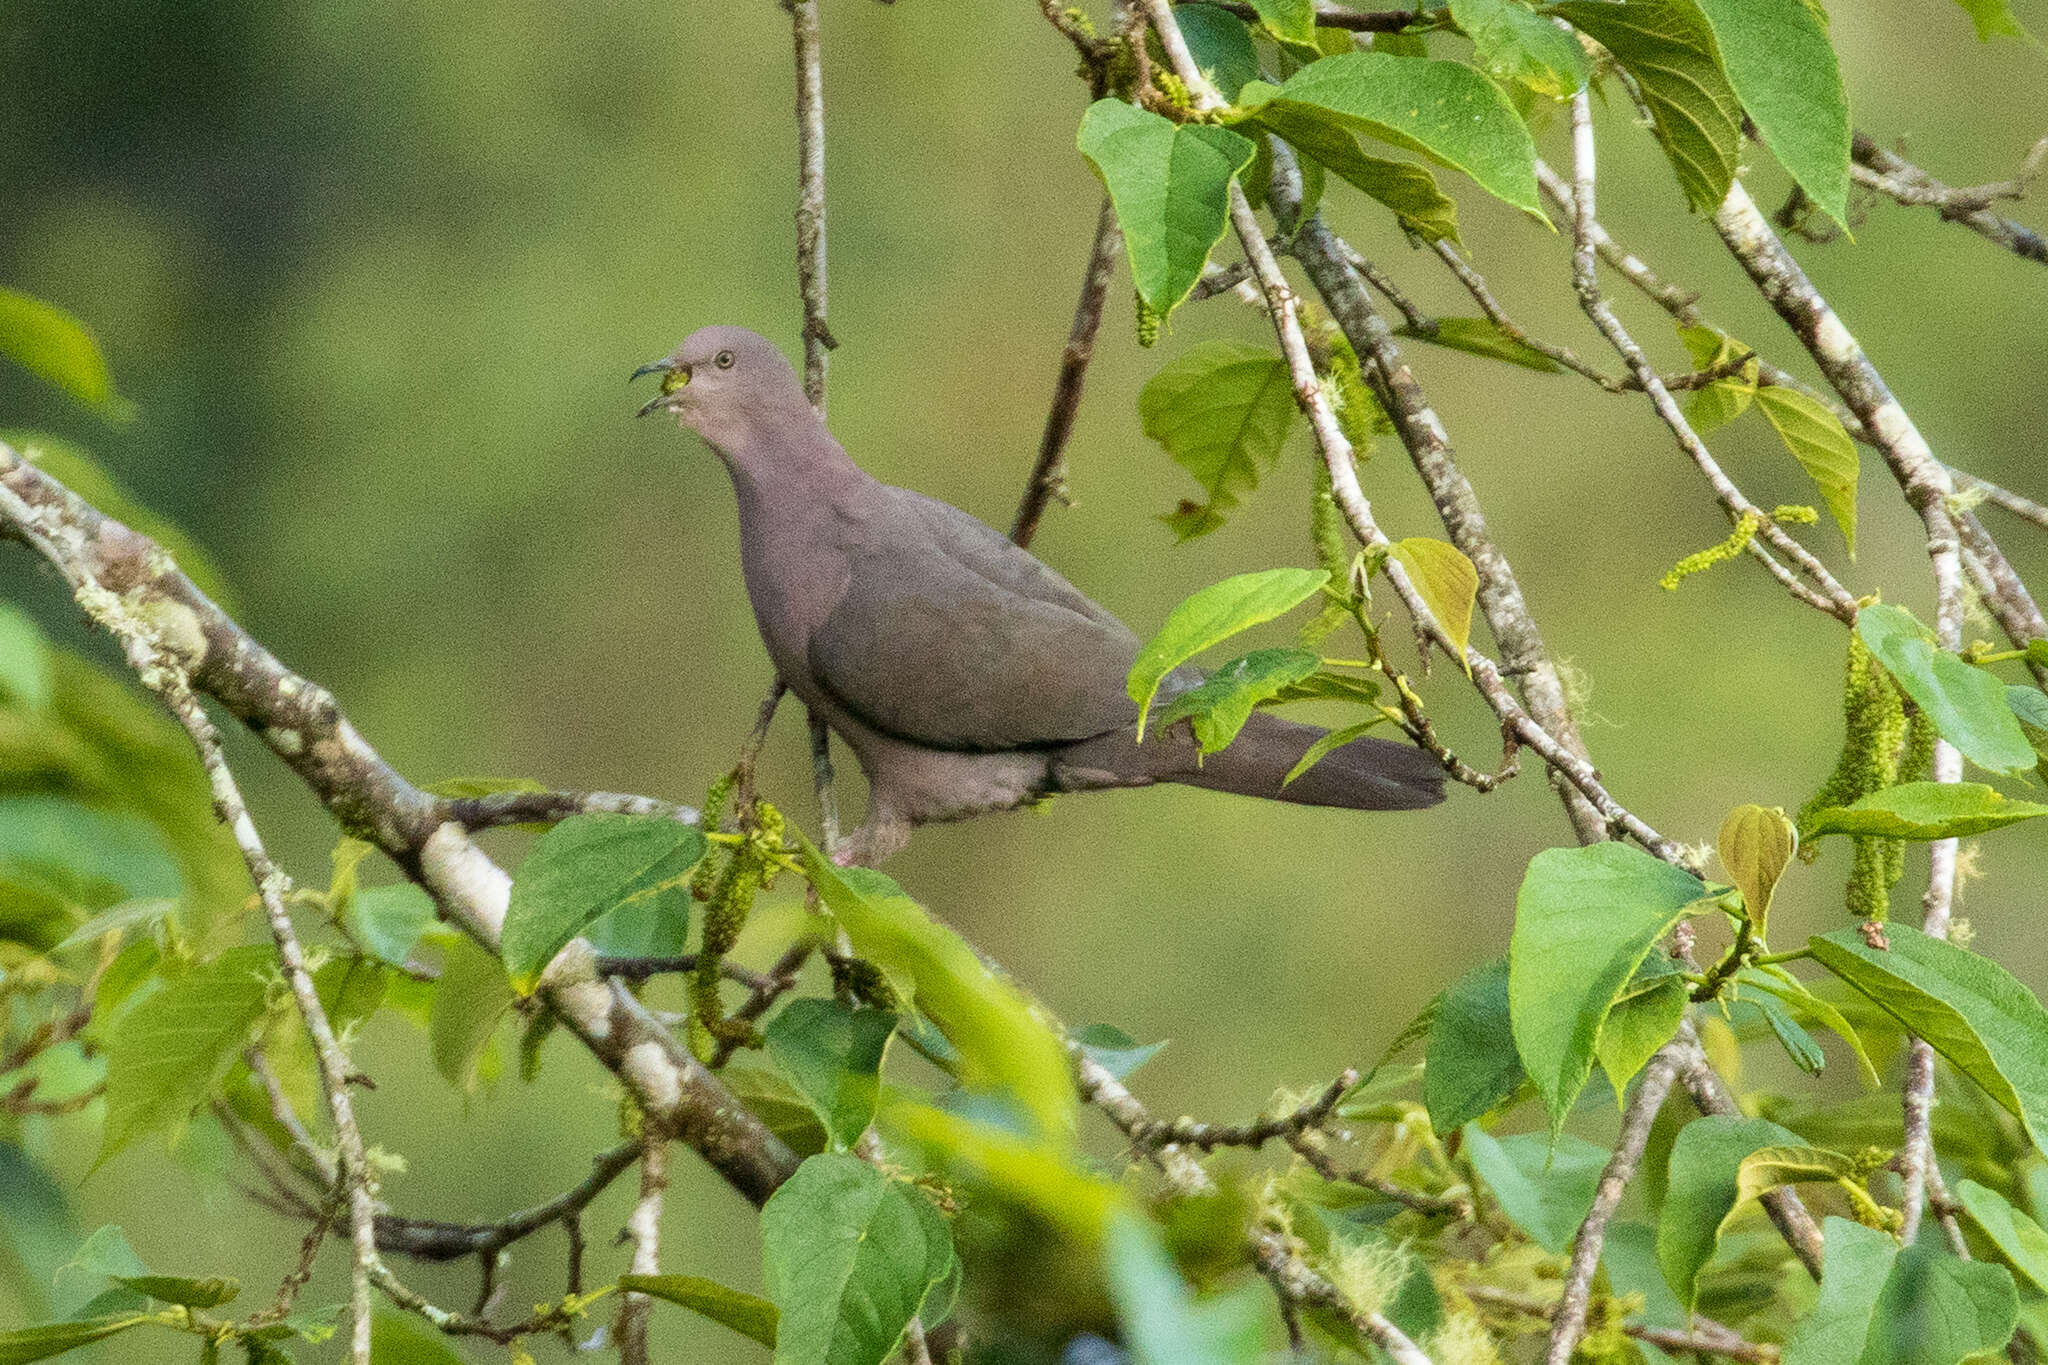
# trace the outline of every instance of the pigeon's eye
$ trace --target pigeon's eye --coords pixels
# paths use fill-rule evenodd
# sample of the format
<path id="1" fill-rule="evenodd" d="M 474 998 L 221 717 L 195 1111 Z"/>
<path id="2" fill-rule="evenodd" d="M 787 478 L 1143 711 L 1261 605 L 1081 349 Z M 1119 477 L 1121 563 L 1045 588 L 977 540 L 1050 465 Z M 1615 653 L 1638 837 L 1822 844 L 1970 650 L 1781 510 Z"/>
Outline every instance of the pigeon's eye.
<path id="1" fill-rule="evenodd" d="M 713 361 L 719 369 L 730 369 L 735 362 L 735 354 L 729 350 L 724 350 L 717 353 Z"/>

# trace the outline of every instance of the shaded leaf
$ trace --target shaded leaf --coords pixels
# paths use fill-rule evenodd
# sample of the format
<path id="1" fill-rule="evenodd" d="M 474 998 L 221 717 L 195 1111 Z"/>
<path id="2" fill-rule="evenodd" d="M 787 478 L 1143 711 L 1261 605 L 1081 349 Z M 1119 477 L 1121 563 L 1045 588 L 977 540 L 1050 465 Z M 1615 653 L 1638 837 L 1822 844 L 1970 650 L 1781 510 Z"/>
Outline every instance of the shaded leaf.
<path id="1" fill-rule="evenodd" d="M 1330 578 L 1327 571 L 1281 568 L 1238 575 L 1200 590 L 1174 608 L 1153 638 L 1138 652 L 1127 681 L 1127 693 L 1140 709 L 1137 736 L 1142 741 L 1148 712 L 1166 675 L 1199 653 L 1244 630 L 1284 614 L 1316 594 Z"/>
<path id="2" fill-rule="evenodd" d="M 1526 1078 L 1509 1023 L 1509 961 L 1504 957 L 1467 972 L 1442 994 L 1428 1021 L 1423 1099 L 1434 1131 L 1449 1135 L 1515 1095 Z"/>
<path id="3" fill-rule="evenodd" d="M 1674 1035 L 1689 1003 L 1689 990 L 1666 959 L 1648 959 L 1632 984 L 1614 1004 L 1603 1021 L 1595 1045 L 1595 1055 L 1610 1084 L 1618 1110 L 1624 1105 L 1626 1085 Z"/>
<path id="4" fill-rule="evenodd" d="M 1362 737 L 1385 720 L 1381 715 L 1330 731 L 1318 737 L 1283 778 L 1283 788 L 1312 768 L 1330 753 Z"/>
<path id="5" fill-rule="evenodd" d="M 1159 443 L 1200 482 L 1206 501 L 1190 518 L 1181 538 L 1214 529 L 1207 519 L 1235 506 L 1239 495 L 1256 489 L 1261 474 L 1273 468 L 1298 411 L 1285 360 L 1269 347 L 1229 341 L 1210 341 L 1194 346 L 1164 367 L 1140 391 L 1139 410 L 1145 434 Z"/>
<path id="6" fill-rule="evenodd" d="M 778 1309 L 767 1300 L 698 1276 L 625 1274 L 618 1279 L 621 1289 L 643 1293 L 691 1310 L 771 1349 L 777 1346 Z"/>
<path id="7" fill-rule="evenodd" d="M 1859 471 L 1858 450 L 1834 412 L 1820 401 L 1796 389 L 1772 385 L 1756 389 L 1755 402 L 1785 446 L 1814 482 L 1844 537 L 1850 558 L 1855 558 L 1857 523 L 1856 495 Z M 1788 0 L 1792 7 L 1804 10 L 1803 0 Z"/>
<path id="8" fill-rule="evenodd" d="M 1917 1246 L 1900 1251 L 1879 1297 L 1859 1365 L 1951 1365 L 2002 1348 L 2013 1334 L 2018 1314 L 2017 1294 L 2010 1272 L 2000 1265 L 1963 1261 L 1933 1248 Z"/>
<path id="9" fill-rule="evenodd" d="M 1489 318 L 1443 317 L 1435 319 L 1428 328 L 1417 328 L 1407 325 L 1395 329 L 1397 333 L 1468 354 L 1499 360 L 1539 372 L 1558 373 L 1564 369 L 1557 361 L 1511 337 Z"/>
<path id="10" fill-rule="evenodd" d="M 1519 1134 L 1497 1140 L 1474 1123 L 1464 1129 L 1464 1151 L 1510 1221 L 1553 1255 L 1565 1252 L 1592 1203 L 1610 1152 L 1569 1134 L 1560 1136 L 1553 1143 L 1540 1134 Z"/>
<path id="11" fill-rule="evenodd" d="M 251 1037 L 251 1031 L 263 1013 L 274 959 L 268 946 L 249 946 L 230 950 L 173 978 L 159 980 L 117 1017 L 104 1042 L 107 1055 L 107 1112 L 98 1162 L 104 1162 L 142 1133 L 173 1127 L 201 1103 Z"/>
<path id="12" fill-rule="evenodd" d="M 1203 124 L 1178 125 L 1159 115 L 1107 97 L 1092 104 L 1081 121 L 1077 144 L 1109 191 L 1124 237 L 1136 288 L 1152 309 L 1164 317 L 1183 301 L 1200 277 L 1209 252 L 1225 232 L 1229 183 L 1252 157 L 1252 141 L 1224 128 Z"/>
<path id="13" fill-rule="evenodd" d="M 1249 27 L 1237 15 L 1210 4 L 1180 4 L 1175 7 L 1175 18 L 1195 62 L 1226 100 L 1235 101 L 1244 84 L 1260 77 L 1260 65 Z"/>
<path id="14" fill-rule="evenodd" d="M 1753 356 L 1736 374 L 1720 379 L 1692 392 L 1686 402 L 1686 416 L 1697 433 L 1703 435 L 1739 416 L 1749 408 L 1758 390 L 1757 378 L 1759 366 Z M 1705 371 L 1718 367 L 1739 353 L 1738 344 L 1724 333 L 1704 326 L 1680 326 L 1678 331 L 1696 370 Z"/>
<path id="15" fill-rule="evenodd" d="M 1877 791 L 1845 807 L 1825 808 L 1809 817 L 1809 837 L 1837 834 L 1894 838 L 1923 841 L 1975 835 L 2048 814 L 2048 805 L 2011 799 L 1987 785 L 1972 783 L 1940 783 L 1924 781 L 1901 784 Z"/>
<path id="16" fill-rule="evenodd" d="M 1759 968 L 1744 968 L 1737 975 L 1742 984 L 1771 995 L 1835 1033 L 1848 1044 L 1857 1060 L 1863 1084 L 1868 1091 L 1880 1087 L 1880 1078 L 1858 1032 L 1850 1021 L 1836 1006 L 1809 990 L 1781 967 L 1772 965 Z M 1794 1045 L 1787 1043 L 1788 1050 L 1795 1050 Z"/>
<path id="17" fill-rule="evenodd" d="M 1264 27 L 1276 38 L 1293 43 L 1312 45 L 1316 42 L 1316 32 L 1314 0 L 1252 0 L 1252 7 L 1260 18 Z"/>
<path id="18" fill-rule="evenodd" d="M 151 1314 L 119 1313 L 66 1322 L 53 1323 L 0 1332 L 0 1365 L 21 1365 L 49 1358 L 106 1338 L 152 1319 Z"/>
<path id="19" fill-rule="evenodd" d="M 1955 1193 L 1970 1217 L 1997 1248 L 2006 1261 L 2038 1290 L 2048 1292 L 2048 1233 L 2031 1217 L 2014 1207 L 1996 1192 L 1971 1180 L 1965 1179 L 1958 1183 Z"/>
<path id="20" fill-rule="evenodd" d="M 1876 604 L 1860 609 L 1855 629 L 1879 661 L 1946 739 L 1977 765 L 1993 772 L 2016 774 L 2033 769 L 2036 755 L 2005 700 L 2004 688 L 1995 675 L 1966 663 L 1954 653 L 1937 648 L 1930 633 L 1909 612 L 1895 606 Z"/>
<path id="21" fill-rule="evenodd" d="M 1314 110 L 1272 99 L 1280 87 L 1250 82 L 1239 93 L 1240 110 L 1258 126 L 1280 136 L 1308 159 L 1305 167 L 1325 167 L 1370 197 L 1394 211 L 1405 228 L 1428 241 L 1459 241 L 1456 203 L 1440 189 L 1434 175 L 1423 165 L 1365 153 L 1350 128 Z"/>
<path id="22" fill-rule="evenodd" d="M 231 1301 L 240 1293 L 240 1283 L 232 1277 L 197 1278 L 146 1274 L 113 1277 L 116 1282 L 151 1299 L 182 1306 L 201 1309 L 213 1308 Z"/>
<path id="23" fill-rule="evenodd" d="M 1097 1023 L 1085 1026 L 1072 1035 L 1087 1056 L 1101 1065 L 1119 1080 L 1126 1079 L 1167 1045 L 1164 1040 L 1148 1044 L 1139 1044 L 1127 1034 L 1111 1025 Z"/>
<path id="24" fill-rule="evenodd" d="M 96 342 L 77 318 L 63 309 L 16 290 L 0 287 L 0 353 L 85 403 L 116 415 L 124 415 L 127 405 L 114 389 L 110 371 Z"/>
<path id="25" fill-rule="evenodd" d="M 1205 1301 L 1196 1300 L 1151 1224 L 1127 1213 L 1110 1219 L 1105 1251 L 1108 1285 L 1133 1365 L 1254 1365 L 1263 1359 L 1264 1307 L 1251 1287 Z"/>
<path id="26" fill-rule="evenodd" d="M 886 1045 L 894 1030 L 898 1016 L 883 1010 L 849 1006 L 835 1000 L 806 998 L 792 1001 L 763 1030 L 768 1050 L 817 1113 L 837 1150 L 850 1149 L 872 1121 L 879 1096 L 879 1071 Z"/>
<path id="27" fill-rule="evenodd" d="M 486 1050 L 516 998 L 500 961 L 464 937 L 448 943 L 432 1002 L 429 1024 L 430 1049 L 436 1070 L 446 1081 L 463 1090 L 473 1089 L 479 1080 Z"/>
<path id="28" fill-rule="evenodd" d="M 1681 1129 L 1669 1157 L 1667 1188 L 1659 1223 L 1658 1258 L 1669 1286 L 1685 1308 L 1693 1308 L 1698 1274 L 1713 1255 L 1722 1232 L 1741 1201 L 1740 1181 L 1743 1160 L 1761 1149 L 1802 1147 L 1799 1136 L 1768 1120 L 1709 1115 L 1696 1119 Z"/>
<path id="29" fill-rule="evenodd" d="M 1825 1219 L 1823 1267 L 1819 1297 L 1814 1307 L 1794 1328 L 1783 1350 L 1784 1365 L 1858 1365 L 1877 1304 L 1900 1248 L 1890 1235 L 1843 1218 L 1830 1216 Z"/>
<path id="30" fill-rule="evenodd" d="M 512 887 L 500 944 L 506 971 L 521 994 L 531 994 L 545 969 L 561 949 L 592 923 L 626 905 L 648 902 L 664 916 L 687 920 L 690 905 L 689 874 L 703 854 L 706 842 L 698 829 L 668 818 L 615 814 L 581 814 L 562 821 L 536 842 Z"/>
<path id="31" fill-rule="evenodd" d="M 1259 650 L 1221 665 L 1198 685 L 1174 696 L 1159 716 L 1157 724 L 1163 727 L 1188 718 L 1202 754 L 1214 753 L 1231 743 L 1258 706 L 1273 699 L 1289 686 L 1299 683 L 1317 671 L 1322 660 L 1312 652 L 1288 648 Z"/>

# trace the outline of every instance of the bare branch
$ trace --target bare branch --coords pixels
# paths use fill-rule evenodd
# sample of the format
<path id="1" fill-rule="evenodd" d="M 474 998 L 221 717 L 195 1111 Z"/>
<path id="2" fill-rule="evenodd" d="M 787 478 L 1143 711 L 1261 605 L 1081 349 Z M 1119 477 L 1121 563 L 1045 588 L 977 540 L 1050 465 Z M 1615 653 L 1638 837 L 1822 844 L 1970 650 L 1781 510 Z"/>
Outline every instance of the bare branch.
<path id="1" fill-rule="evenodd" d="M 466 1224 L 379 1214 L 376 1223 L 379 1250 L 433 1263 L 475 1255 L 487 1257 L 555 1223 L 575 1218 L 641 1156 L 643 1145 L 638 1141 L 625 1143 L 595 1158 L 591 1172 L 583 1181 L 546 1202 L 490 1223 Z"/>
<path id="2" fill-rule="evenodd" d="M 633 1248 L 629 1270 L 636 1275 L 659 1275 L 660 1220 L 668 1181 L 668 1155 L 666 1142 L 652 1135 L 645 1141 L 641 1159 L 640 1196 L 627 1222 L 626 1235 Z M 614 1324 L 621 1365 L 649 1365 L 647 1330 L 651 1301 L 646 1295 L 629 1291 L 622 1295 Z"/>
<path id="3" fill-rule="evenodd" d="M 1653 1344 L 1668 1352 L 1716 1354 L 1755 1365 L 1776 1365 L 1780 1357 L 1779 1347 L 1768 1343 L 1753 1343 L 1712 1320 L 1695 1317 L 1695 1331 L 1659 1328 L 1637 1323 L 1621 1323 L 1621 1331 L 1627 1336 Z M 1484 1284 L 1461 1283 L 1458 1290 L 1475 1303 L 1541 1318 L 1554 1318 L 1560 1306 L 1557 1301 L 1549 1301 Z"/>
<path id="4" fill-rule="evenodd" d="M 2048 136 L 2035 142 L 2010 180 L 1966 188 L 1951 188 L 1899 154 L 1888 150 L 1860 131 L 1853 138 L 1851 174 L 1858 185 L 1887 196 L 1904 205 L 1935 207 L 1944 221 L 1960 223 L 2021 258 L 2048 265 L 2048 240 L 2039 232 L 1991 212 L 1989 205 L 2000 200 L 2020 200 L 2048 162 Z"/>
<path id="5" fill-rule="evenodd" d="M 1061 362 L 1037 457 L 1013 521 L 1009 538 L 1020 547 L 1029 547 L 1049 500 L 1067 501 L 1064 454 L 1075 421 L 1121 239 L 1112 201 L 1103 197 L 1078 300 Z"/>
<path id="6" fill-rule="evenodd" d="M 806 395 L 821 418 L 825 412 L 825 391 L 828 351 L 837 345 L 826 322 L 827 284 L 824 109 L 818 0 L 783 0 L 791 17 L 795 58 L 800 190 L 796 218 L 799 285 L 802 299 Z"/>
<path id="7" fill-rule="evenodd" d="M 1376 33 L 1398 33 L 1415 24 L 1427 22 L 1430 16 L 1420 11 L 1377 11 L 1361 10 L 1324 0 L 1315 0 L 1315 23 L 1319 26 L 1353 32 Z M 1241 0 L 1211 0 L 1220 8 L 1256 22 L 1260 16 L 1252 5 Z"/>

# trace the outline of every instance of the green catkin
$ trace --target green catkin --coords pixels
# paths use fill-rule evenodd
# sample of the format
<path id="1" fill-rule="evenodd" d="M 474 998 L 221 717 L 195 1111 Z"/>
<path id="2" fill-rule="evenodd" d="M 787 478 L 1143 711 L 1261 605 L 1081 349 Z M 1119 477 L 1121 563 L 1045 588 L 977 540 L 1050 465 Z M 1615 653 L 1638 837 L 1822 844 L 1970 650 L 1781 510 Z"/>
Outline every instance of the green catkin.
<path id="1" fill-rule="evenodd" d="M 717 779 L 708 790 L 702 809 L 701 828 L 706 834 L 718 831 L 737 780 L 738 772 L 737 767 Z M 709 900 L 722 866 L 721 859 L 708 852 L 693 871 L 690 889 L 693 898 L 700 902 Z"/>
<path id="2" fill-rule="evenodd" d="M 1311 541 L 1317 564 L 1331 575 L 1330 587 L 1348 597 L 1350 567 L 1344 520 L 1336 503 L 1328 468 L 1317 458 L 1313 463 L 1315 482 L 1310 508 Z M 1320 643 L 1349 618 L 1349 607 L 1342 601 L 1326 597 L 1318 615 L 1300 629 L 1300 638 L 1305 646 L 1312 647 Z"/>
<path id="3" fill-rule="evenodd" d="M 1193 101 L 1187 86 L 1183 80 L 1175 73 L 1167 71 L 1155 71 L 1154 80 L 1160 91 L 1176 109 L 1188 111 L 1193 110 Z"/>
<path id="4" fill-rule="evenodd" d="M 1738 556 L 1746 549 L 1761 525 L 1761 517 L 1753 512 L 1746 512 L 1741 517 L 1728 537 L 1722 541 L 1685 557 L 1672 567 L 1659 581 L 1659 586 L 1667 591 L 1676 591 L 1685 579 Z"/>
<path id="5" fill-rule="evenodd" d="M 737 942 L 759 890 L 772 883 L 776 857 L 781 854 L 785 822 L 780 812 L 767 802 L 757 802 L 745 840 L 733 852 L 713 883 L 703 915 L 701 944 L 691 986 L 694 1015 L 693 1041 L 701 1035 L 711 1041 L 754 1046 L 759 1036 L 750 1021 L 726 1018 L 719 992 L 723 960 Z"/>
<path id="6" fill-rule="evenodd" d="M 1844 742 L 1833 774 L 1801 808 L 1796 822 L 1804 836 L 1818 811 L 1847 805 L 1921 771 L 1932 747 L 1932 731 L 1916 707 L 1912 709 L 1892 678 L 1877 664 L 1860 637 L 1852 634 L 1844 673 Z M 1882 921 L 1888 916 L 1890 891 L 1904 873 L 1904 843 L 1898 840 L 1866 836 L 1854 838 L 1851 871 L 1845 889 L 1845 908 L 1858 919 Z M 1811 860 L 1819 850 L 1803 840 L 1802 857 Z"/>
<path id="7" fill-rule="evenodd" d="M 1136 340 L 1141 348 L 1150 349 L 1156 345 L 1161 331 L 1161 316 L 1141 294 L 1134 291 L 1136 315 Z"/>
<path id="8" fill-rule="evenodd" d="M 1352 447 L 1354 458 L 1361 462 L 1369 459 L 1375 437 L 1386 422 L 1381 406 L 1365 380 L 1356 354 L 1348 344 L 1341 344 L 1334 349 L 1327 370 L 1337 398 L 1336 413 L 1340 428 Z"/>

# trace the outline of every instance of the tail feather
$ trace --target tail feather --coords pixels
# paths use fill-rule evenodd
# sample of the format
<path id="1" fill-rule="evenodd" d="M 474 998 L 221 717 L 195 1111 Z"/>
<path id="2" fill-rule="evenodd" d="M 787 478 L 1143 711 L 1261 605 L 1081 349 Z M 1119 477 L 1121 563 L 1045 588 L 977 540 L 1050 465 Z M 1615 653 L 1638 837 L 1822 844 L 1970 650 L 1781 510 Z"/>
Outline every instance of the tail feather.
<path id="1" fill-rule="evenodd" d="M 1444 799 L 1444 769 L 1428 752 L 1409 745 L 1366 735 L 1331 751 L 1289 784 L 1282 781 L 1325 731 L 1258 711 L 1228 748 L 1206 756 L 1199 766 L 1186 771 L 1158 774 L 1163 780 L 1299 804 L 1365 810 L 1419 809 L 1436 805 Z"/>

